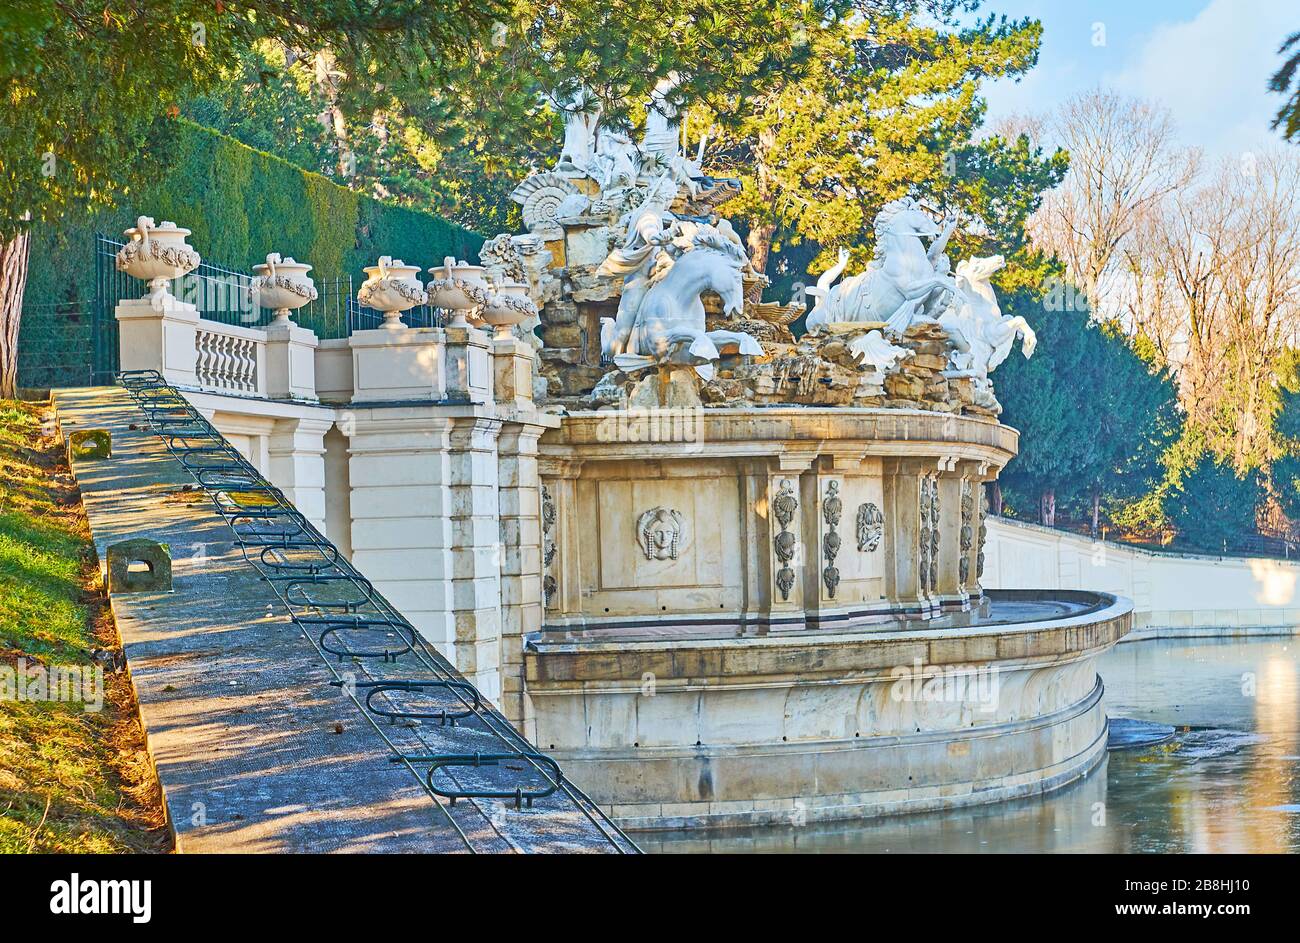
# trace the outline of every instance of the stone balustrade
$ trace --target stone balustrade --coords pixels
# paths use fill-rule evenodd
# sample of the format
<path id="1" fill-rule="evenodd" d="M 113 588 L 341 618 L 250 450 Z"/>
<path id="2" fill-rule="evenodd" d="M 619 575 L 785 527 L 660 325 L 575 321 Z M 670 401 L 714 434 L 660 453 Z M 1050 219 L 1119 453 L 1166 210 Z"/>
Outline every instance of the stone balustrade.
<path id="1" fill-rule="evenodd" d="M 539 563 L 542 506 L 536 456 L 540 434 L 559 425 L 559 418 L 541 413 L 533 403 L 533 348 L 525 342 L 472 327 L 412 328 L 399 323 L 323 341 L 288 318 L 260 327 L 230 325 L 201 318 L 196 307 L 168 295 L 160 299 L 125 300 L 117 306 L 122 370 L 154 369 L 183 391 L 219 430 L 357 565 L 449 659 L 516 722 L 523 720 L 522 660 L 525 638 L 542 624 L 542 589 Z"/>
<path id="2" fill-rule="evenodd" d="M 200 387 L 209 390 L 249 395 L 266 395 L 266 355 L 267 343 L 265 331 L 199 319 L 195 332 L 196 360 L 196 378 Z"/>

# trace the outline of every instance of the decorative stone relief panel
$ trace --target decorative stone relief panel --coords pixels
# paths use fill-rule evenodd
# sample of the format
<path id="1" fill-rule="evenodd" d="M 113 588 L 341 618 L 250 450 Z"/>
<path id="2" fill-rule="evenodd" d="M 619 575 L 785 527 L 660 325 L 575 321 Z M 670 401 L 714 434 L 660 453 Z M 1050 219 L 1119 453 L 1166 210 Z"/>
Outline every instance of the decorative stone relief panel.
<path id="1" fill-rule="evenodd" d="M 931 522 L 931 506 L 934 499 L 930 476 L 923 476 L 920 480 L 919 490 L 917 564 L 918 586 L 920 592 L 924 593 L 929 587 L 931 536 L 930 532 Z"/>
<path id="2" fill-rule="evenodd" d="M 771 507 L 780 530 L 774 537 L 774 549 L 781 566 L 776 575 L 776 581 L 783 600 L 788 600 L 795 581 L 795 573 L 790 564 L 794 560 L 798 544 L 798 535 L 789 529 L 799 507 L 799 501 L 793 490 L 793 482 L 788 478 L 781 481 L 778 493 L 773 497 Z"/>
<path id="3" fill-rule="evenodd" d="M 557 545 L 554 538 L 554 533 L 557 520 L 556 506 L 547 486 L 542 484 L 541 493 L 543 579 L 542 584 L 545 606 L 550 608 L 557 588 L 556 578 L 549 572 L 557 554 Z"/>
<path id="4" fill-rule="evenodd" d="M 930 488 L 931 493 L 929 533 L 930 537 L 929 560 L 929 588 L 933 593 L 938 587 L 939 552 L 940 536 L 940 501 L 937 477 L 932 477 Z"/>
<path id="5" fill-rule="evenodd" d="M 975 500 L 972 484 L 969 479 L 961 479 L 961 522 L 959 536 L 960 557 L 959 562 L 959 580 L 963 591 L 969 583 L 970 573 L 970 553 L 974 543 L 974 531 L 973 527 Z"/>
<path id="6" fill-rule="evenodd" d="M 859 506 L 856 517 L 856 527 L 857 547 L 860 552 L 873 552 L 879 547 L 883 534 L 884 517 L 882 512 L 876 504 L 868 502 Z"/>
<path id="7" fill-rule="evenodd" d="M 841 538 L 837 530 L 842 514 L 842 500 L 839 494 L 840 482 L 832 480 L 827 485 L 827 490 L 822 501 L 822 516 L 827 528 L 822 540 L 823 557 L 826 562 L 822 572 L 823 581 L 829 598 L 834 598 L 840 581 L 840 571 L 835 565 L 835 559 L 841 547 Z"/>
<path id="8" fill-rule="evenodd" d="M 985 553 L 984 549 L 987 536 L 986 515 L 986 509 L 984 501 L 980 499 L 979 504 L 979 519 L 977 565 L 977 569 L 976 573 L 977 579 L 982 577 L 984 573 L 985 559 Z"/>
<path id="9" fill-rule="evenodd" d="M 675 510 L 662 507 L 656 507 L 642 513 L 638 519 L 637 528 L 637 540 L 647 560 L 677 560 L 680 551 L 684 548 L 686 538 L 684 516 Z"/>

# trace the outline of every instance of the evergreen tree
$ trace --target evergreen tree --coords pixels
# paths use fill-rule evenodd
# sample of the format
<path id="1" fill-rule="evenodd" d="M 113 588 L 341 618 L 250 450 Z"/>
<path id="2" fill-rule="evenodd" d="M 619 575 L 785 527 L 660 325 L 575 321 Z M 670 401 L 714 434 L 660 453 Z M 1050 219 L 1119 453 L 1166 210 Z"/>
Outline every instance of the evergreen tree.
<path id="1" fill-rule="evenodd" d="M 1008 289 L 1040 279 L 1042 258 L 1025 250 L 1024 224 L 1043 191 L 1061 182 L 1067 166 L 1064 153 L 1045 156 L 1024 137 L 975 140 L 985 109 L 977 92 L 982 79 L 1023 74 L 1036 63 L 1041 25 L 1031 20 L 1012 21 L 992 16 L 963 27 L 951 17 L 956 9 L 970 13 L 979 3 L 877 4 L 870 12 L 822 24 L 808 34 L 812 60 L 802 73 L 777 80 L 748 98 L 699 105 L 689 114 L 688 137 L 709 136 L 707 166 L 711 174 L 741 178 L 745 189 L 727 211 L 746 226 L 751 259 L 758 270 L 765 271 L 770 254 L 807 241 L 820 247 L 813 271 L 828 268 L 841 246 L 853 249 L 859 267 L 871 257 L 874 217 L 884 203 L 908 194 L 921 198 L 938 213 L 958 213 L 964 224 L 952 242 L 954 257 L 1002 253 L 1009 261 L 997 283 Z"/>
<path id="2" fill-rule="evenodd" d="M 187 97 L 218 82 L 229 61 L 263 38 L 277 38 L 288 45 L 332 50 L 344 70 L 375 67 L 374 82 L 386 75 L 428 71 L 446 50 L 473 46 L 508 9 L 506 0 L 453 0 L 443 3 L 396 0 L 379 8 L 349 0 L 319 0 L 309 4 L 213 2 L 209 0 L 131 0 L 110 4 L 88 0 L 36 0 L 0 8 L 0 102 L 0 238 L 0 396 L 14 395 L 18 332 L 25 286 L 30 226 L 54 223 L 68 210 L 107 202 L 133 181 L 147 178 L 167 153 L 167 116 L 176 114 Z"/>
<path id="3" fill-rule="evenodd" d="M 1255 532 L 1257 509 L 1263 497 L 1259 471 L 1253 469 L 1239 474 L 1227 463 L 1206 452 L 1170 491 L 1169 514 L 1183 541 L 1193 548 L 1212 552 L 1224 550 L 1234 539 Z"/>
<path id="4" fill-rule="evenodd" d="M 1161 459 L 1179 432 L 1175 386 L 1167 371 L 1145 361 L 1115 325 L 1094 323 L 1086 311 L 1046 311 L 1042 296 L 1020 291 L 1003 304 L 1004 312 L 1024 315 L 1040 336 L 1033 359 L 1009 358 L 994 376 L 996 389 L 1005 410 L 1001 420 L 1021 430 L 1020 454 L 1002 474 L 1003 483 L 1019 496 L 1037 502 L 1040 522 L 1053 525 L 1056 504 L 1069 503 L 1085 507 L 1094 534 L 1099 532 L 1102 504 L 1135 498 L 1154 489 L 1163 474 Z"/>

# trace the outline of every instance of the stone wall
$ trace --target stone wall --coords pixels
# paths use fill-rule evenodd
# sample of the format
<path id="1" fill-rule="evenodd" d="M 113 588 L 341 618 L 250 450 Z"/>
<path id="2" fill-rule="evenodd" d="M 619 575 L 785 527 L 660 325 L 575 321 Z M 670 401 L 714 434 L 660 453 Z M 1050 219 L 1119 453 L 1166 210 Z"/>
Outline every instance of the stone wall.
<path id="1" fill-rule="evenodd" d="M 1294 634 L 1300 630 L 1300 562 L 1267 558 L 1220 557 L 1149 551 L 1002 518 L 989 518 L 984 584 L 992 588 L 1092 589 L 1124 595 L 1133 601 L 1135 637 L 1194 635 Z"/>

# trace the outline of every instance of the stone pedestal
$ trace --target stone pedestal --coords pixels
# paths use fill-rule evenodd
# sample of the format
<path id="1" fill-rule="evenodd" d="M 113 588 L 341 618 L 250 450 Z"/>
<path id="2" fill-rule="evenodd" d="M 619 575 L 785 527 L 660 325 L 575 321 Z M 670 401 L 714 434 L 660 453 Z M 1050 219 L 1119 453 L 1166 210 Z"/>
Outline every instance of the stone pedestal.
<path id="1" fill-rule="evenodd" d="M 446 379 L 445 396 L 449 401 L 476 404 L 490 403 L 493 398 L 493 353 L 491 337 L 486 332 L 470 327 L 448 327 L 444 329 L 445 341 L 445 375 Z"/>
<path id="2" fill-rule="evenodd" d="M 493 377 L 493 393 L 496 402 L 509 407 L 527 408 L 532 405 L 534 393 L 533 376 L 534 352 L 529 345 L 513 337 L 506 339 L 494 339 L 491 346 Z"/>
<path id="3" fill-rule="evenodd" d="M 168 294 L 163 300 L 161 308 L 155 308 L 149 299 L 132 299 L 120 301 L 114 310 L 119 332 L 120 370 L 156 370 L 171 384 L 186 387 L 198 386 L 196 338 L 199 316 L 196 306 L 178 300 Z"/>
<path id="4" fill-rule="evenodd" d="M 974 470 L 1000 467 L 1015 453 L 1016 431 L 984 419 L 882 409 L 709 409 L 701 411 L 697 442 L 663 441 L 619 432 L 633 427 L 623 412 L 572 412 L 541 440 L 541 474 L 555 511 L 550 537 L 555 549 L 545 573 L 554 584 L 545 619 L 547 626 L 597 628 L 641 625 L 732 625 L 757 631 L 786 632 L 867 624 L 887 616 L 930 616 L 969 605 L 962 578 L 963 480 Z M 665 553 L 646 548 L 646 526 L 665 534 Z"/>
<path id="5" fill-rule="evenodd" d="M 351 350 L 354 384 L 352 402 L 356 403 L 405 401 L 440 401 L 448 396 L 449 371 L 447 361 L 446 338 L 442 330 L 398 327 L 353 332 L 348 341 Z"/>
<path id="6" fill-rule="evenodd" d="M 289 321 L 269 324 L 266 329 L 266 348 L 265 353 L 267 396 L 274 398 L 316 401 L 316 352 L 318 341 L 316 334 Z"/>

